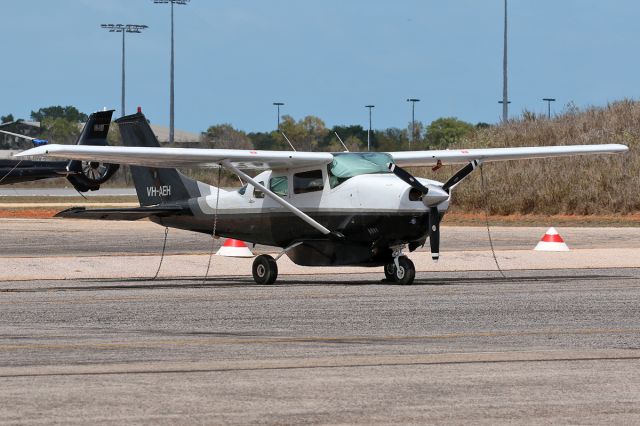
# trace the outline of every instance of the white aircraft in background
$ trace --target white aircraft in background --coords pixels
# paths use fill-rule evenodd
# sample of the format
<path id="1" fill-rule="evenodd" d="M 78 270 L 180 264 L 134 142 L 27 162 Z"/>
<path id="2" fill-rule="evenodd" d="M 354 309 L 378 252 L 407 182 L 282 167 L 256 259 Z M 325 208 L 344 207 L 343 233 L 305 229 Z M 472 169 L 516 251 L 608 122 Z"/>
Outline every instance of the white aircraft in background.
<path id="1" fill-rule="evenodd" d="M 429 240 L 433 259 L 439 258 L 440 222 L 449 205 L 451 190 L 483 162 L 568 156 L 583 154 L 609 154 L 626 152 L 629 148 L 618 144 L 423 151 L 344 153 L 174 148 L 161 148 L 142 112 L 117 119 L 124 146 L 46 145 L 27 150 L 17 156 L 39 156 L 132 165 L 131 170 L 140 204 L 139 208 L 87 210 L 75 207 L 57 215 L 64 217 L 112 220 L 137 220 L 146 217 L 160 225 L 211 234 L 215 226 L 215 235 L 283 248 L 276 259 L 268 255 L 256 256 L 252 266 L 253 277 L 258 284 L 272 284 L 277 278 L 277 261 L 285 252 L 297 265 L 316 266 L 332 266 L 351 265 L 383 267 L 386 278 L 404 285 L 413 283 L 416 268 L 402 250 L 414 251 Z M 221 167 L 239 176 L 246 184 L 236 191 L 226 191 L 189 178 L 174 168 L 195 166 L 209 168 Z M 466 164 L 445 183 L 411 176 L 403 167 L 435 165 Z M 254 178 L 242 170 L 264 170 Z"/>

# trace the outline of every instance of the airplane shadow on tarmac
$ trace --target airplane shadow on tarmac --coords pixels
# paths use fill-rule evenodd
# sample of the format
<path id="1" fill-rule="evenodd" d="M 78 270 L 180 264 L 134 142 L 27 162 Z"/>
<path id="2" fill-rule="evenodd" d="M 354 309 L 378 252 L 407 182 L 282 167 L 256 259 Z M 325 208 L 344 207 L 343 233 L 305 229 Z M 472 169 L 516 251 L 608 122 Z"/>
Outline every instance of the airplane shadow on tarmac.
<path id="1" fill-rule="evenodd" d="M 434 286 L 491 285 L 542 283 L 555 284 L 563 284 L 575 281 L 596 281 L 614 278 L 621 280 L 635 280 L 635 277 L 621 274 L 594 274 L 576 275 L 569 272 L 562 274 L 556 273 L 547 275 L 541 274 L 538 270 L 538 275 L 510 274 L 504 278 L 497 274 L 487 275 L 480 277 L 466 277 L 446 276 L 418 278 L 409 286 L 404 286 L 379 279 L 346 279 L 327 281 L 310 282 L 305 278 L 293 276 L 280 278 L 274 285 L 258 285 L 249 277 L 210 277 L 205 280 L 195 277 L 159 278 L 155 280 L 148 278 L 108 279 L 87 279 L 69 280 L 76 285 L 41 286 L 0 289 L 0 293 L 7 292 L 69 291 L 93 291 L 175 289 L 231 288 L 268 287 L 276 288 L 293 286 L 300 287 L 325 286 L 340 286 L 344 287 L 365 286 L 395 286 L 399 287 Z"/>

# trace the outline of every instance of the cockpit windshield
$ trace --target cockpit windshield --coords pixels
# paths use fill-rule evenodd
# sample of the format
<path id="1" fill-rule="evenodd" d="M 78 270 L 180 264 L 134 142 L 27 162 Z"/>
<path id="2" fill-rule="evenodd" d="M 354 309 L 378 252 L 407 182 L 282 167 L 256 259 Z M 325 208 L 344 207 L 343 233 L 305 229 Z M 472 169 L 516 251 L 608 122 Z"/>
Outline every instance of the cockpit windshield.
<path id="1" fill-rule="evenodd" d="M 391 173 L 388 168 L 388 164 L 393 162 L 392 158 L 388 153 L 369 152 L 365 153 L 335 153 L 333 161 L 329 166 L 330 182 L 332 188 L 352 177 L 364 174 L 370 174 Z"/>
<path id="2" fill-rule="evenodd" d="M 369 152 L 367 153 L 340 153 L 334 154 L 334 158 L 330 168 L 333 175 L 340 178 L 346 178 L 364 174 L 389 173 L 388 164 L 393 162 L 392 158 L 388 153 Z"/>

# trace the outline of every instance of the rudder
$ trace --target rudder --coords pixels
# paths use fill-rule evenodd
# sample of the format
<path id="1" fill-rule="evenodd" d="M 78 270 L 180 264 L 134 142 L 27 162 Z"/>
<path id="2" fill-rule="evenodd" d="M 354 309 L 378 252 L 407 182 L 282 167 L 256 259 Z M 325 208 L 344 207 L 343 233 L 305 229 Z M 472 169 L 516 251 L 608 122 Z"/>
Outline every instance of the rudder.
<path id="1" fill-rule="evenodd" d="M 148 206 L 165 204 L 188 200 L 190 198 L 199 197 L 201 192 L 197 181 L 189 178 L 173 168 L 157 168 L 138 166 L 130 166 L 131 173 L 139 201 L 141 206 Z M 131 114 L 115 120 L 119 127 L 123 145 L 133 147 L 161 147 L 145 117 L 142 113 Z"/>

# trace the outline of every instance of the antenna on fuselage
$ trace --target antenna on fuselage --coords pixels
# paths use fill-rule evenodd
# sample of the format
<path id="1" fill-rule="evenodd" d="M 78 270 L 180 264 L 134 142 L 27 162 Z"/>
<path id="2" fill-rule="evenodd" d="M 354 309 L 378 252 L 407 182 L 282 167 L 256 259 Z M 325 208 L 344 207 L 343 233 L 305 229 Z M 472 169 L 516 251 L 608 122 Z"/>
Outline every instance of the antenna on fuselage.
<path id="1" fill-rule="evenodd" d="M 284 132 L 281 132 L 284 137 L 289 144 L 293 150 L 293 151 L 297 151 L 293 145 Z"/>
<path id="2" fill-rule="evenodd" d="M 345 150 L 345 152 L 349 152 L 349 151 L 345 144 L 338 134 L 338 133 L 334 131 L 334 135 L 335 134 L 337 138 L 343 146 Z"/>

